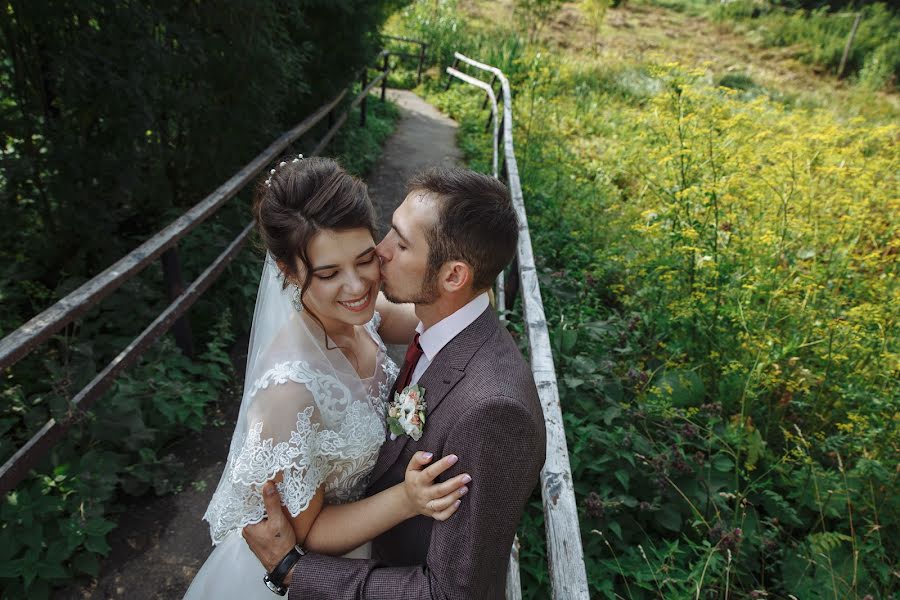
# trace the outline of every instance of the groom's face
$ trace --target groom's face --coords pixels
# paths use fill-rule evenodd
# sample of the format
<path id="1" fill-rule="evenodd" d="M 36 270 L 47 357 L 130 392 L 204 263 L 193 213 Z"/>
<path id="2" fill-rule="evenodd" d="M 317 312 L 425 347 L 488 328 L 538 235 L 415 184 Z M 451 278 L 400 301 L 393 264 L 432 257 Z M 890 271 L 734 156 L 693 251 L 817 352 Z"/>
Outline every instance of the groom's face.
<path id="1" fill-rule="evenodd" d="M 404 303 L 430 304 L 436 301 L 438 297 L 437 272 L 429 272 L 428 264 L 429 248 L 426 233 L 435 223 L 437 206 L 434 198 L 426 192 L 412 191 L 393 214 L 390 231 L 375 249 L 381 260 L 381 270 L 384 294 L 391 302 Z"/>

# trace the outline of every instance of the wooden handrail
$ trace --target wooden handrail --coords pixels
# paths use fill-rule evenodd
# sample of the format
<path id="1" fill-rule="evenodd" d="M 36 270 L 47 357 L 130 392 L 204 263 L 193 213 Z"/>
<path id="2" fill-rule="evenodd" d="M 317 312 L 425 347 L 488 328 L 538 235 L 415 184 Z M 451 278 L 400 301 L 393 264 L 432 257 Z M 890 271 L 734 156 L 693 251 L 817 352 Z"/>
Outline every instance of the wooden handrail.
<path id="1" fill-rule="evenodd" d="M 517 251 L 518 269 L 532 370 L 544 413 L 547 435 L 546 460 L 541 472 L 541 487 L 546 529 L 549 566 L 553 599 L 590 599 L 572 477 L 549 334 L 540 291 L 524 202 L 513 145 L 511 92 L 508 80 L 500 69 L 474 60 L 456 52 L 454 66 L 462 62 L 492 74 L 501 81 L 503 105 L 503 139 L 505 168 L 512 201 L 519 219 L 519 241 Z M 515 547 L 511 555 L 511 564 L 518 553 Z M 516 592 L 507 588 L 508 597 Z"/>
<path id="2" fill-rule="evenodd" d="M 18 484 L 28 472 L 82 416 L 102 394 L 109 389 L 120 372 L 135 363 L 142 353 L 171 327 L 179 316 L 185 313 L 217 278 L 243 246 L 253 227 L 252 222 L 233 240 L 222 254 L 136 338 L 122 351 L 86 386 L 72 399 L 70 413 L 64 421 L 58 421 L 52 418 L 22 447 L 8 459 L 0 469 L 0 496 L 4 495 Z"/>
<path id="3" fill-rule="evenodd" d="M 427 46 L 427 43 L 420 40 L 398 36 L 383 34 L 382 37 L 389 39 L 411 43 L 420 45 L 421 46 Z"/>
<path id="4" fill-rule="evenodd" d="M 331 121 L 332 112 L 348 92 L 347 88 L 268 146 L 265 150 L 207 197 L 130 253 L 0 341 L 0 370 L 11 366 L 48 338 L 86 312 L 165 252 L 172 251 L 179 240 L 210 216 L 251 181 L 290 145 L 326 117 Z M 252 221 L 237 235 L 223 252 L 191 285 L 172 299 L 169 305 L 154 321 L 81 390 L 71 400 L 69 413 L 63 421 L 51 419 L 0 467 L 0 496 L 12 490 L 94 402 L 108 390 L 119 373 L 134 363 L 149 346 L 173 326 L 219 276 L 244 245 L 253 228 Z M 374 87 L 385 80 L 390 70 L 386 60 L 380 75 L 362 89 L 314 148 L 312 156 L 320 154 L 345 122 L 351 110 L 359 106 L 365 112 L 365 98 Z M 388 56 L 386 51 L 381 51 L 375 60 Z M 359 72 L 365 77 L 367 66 Z"/>
<path id="5" fill-rule="evenodd" d="M 406 58 L 418 58 L 417 75 L 417 86 L 421 81 L 422 74 L 428 43 L 418 40 L 399 36 L 387 35 L 385 34 L 381 37 L 388 39 L 415 44 L 418 44 L 420 47 L 418 55 L 399 52 L 389 52 L 390 54 Z"/>
<path id="6" fill-rule="evenodd" d="M 341 101 L 348 91 L 344 90 L 333 99 L 269 145 L 264 151 L 203 200 L 127 255 L 7 336 L 0 341 L 0 371 L 10 367 L 29 352 L 96 304 L 150 264 L 155 259 L 214 213 L 228 200 L 253 179 L 294 141 L 313 127 Z"/>

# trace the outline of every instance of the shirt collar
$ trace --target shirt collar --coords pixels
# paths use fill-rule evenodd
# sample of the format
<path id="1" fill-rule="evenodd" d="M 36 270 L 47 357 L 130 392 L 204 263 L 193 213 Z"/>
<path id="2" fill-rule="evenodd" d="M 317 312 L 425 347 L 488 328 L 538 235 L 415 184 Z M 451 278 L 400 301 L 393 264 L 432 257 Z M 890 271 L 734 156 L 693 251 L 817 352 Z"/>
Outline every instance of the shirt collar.
<path id="1" fill-rule="evenodd" d="M 426 330 L 420 321 L 415 330 L 420 334 L 419 343 L 426 358 L 431 361 L 440 350 L 479 317 L 489 305 L 488 293 L 484 292 L 476 297 L 464 306 Z"/>

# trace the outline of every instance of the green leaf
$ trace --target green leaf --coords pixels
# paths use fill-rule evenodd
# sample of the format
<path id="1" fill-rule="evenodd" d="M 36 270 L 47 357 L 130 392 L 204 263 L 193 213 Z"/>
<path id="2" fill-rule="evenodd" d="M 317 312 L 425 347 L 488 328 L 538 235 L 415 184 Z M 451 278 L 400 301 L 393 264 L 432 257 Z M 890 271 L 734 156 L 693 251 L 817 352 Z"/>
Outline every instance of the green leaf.
<path id="1" fill-rule="evenodd" d="M 115 528 L 116 526 L 115 522 L 100 518 L 95 518 L 90 520 L 84 525 L 85 533 L 89 536 L 104 536 Z"/>
<path id="2" fill-rule="evenodd" d="M 747 453 L 748 453 L 746 461 L 748 468 L 753 468 L 762 455 L 764 448 L 766 444 L 758 430 L 754 429 L 747 437 L 746 441 L 747 445 Z"/>
<path id="3" fill-rule="evenodd" d="M 84 545 L 86 549 L 92 552 L 106 556 L 110 549 L 110 547 L 104 537 L 91 536 L 84 539 Z"/>
<path id="4" fill-rule="evenodd" d="M 0 578 L 14 579 L 21 576 L 24 563 L 24 559 L 16 559 L 12 560 L 0 561 Z"/>
<path id="5" fill-rule="evenodd" d="M 37 569 L 40 574 L 41 578 L 48 579 L 66 579 L 69 575 L 64 567 L 63 563 L 54 561 L 42 560 L 37 563 Z"/>
<path id="6" fill-rule="evenodd" d="M 606 408 L 602 413 L 602 417 L 604 424 L 608 426 L 612 424 L 613 420 L 621 415 L 622 413 L 621 409 L 618 406 L 614 405 Z"/>
<path id="7" fill-rule="evenodd" d="M 718 454 L 713 457 L 711 462 L 714 469 L 723 472 L 730 472 L 734 469 L 734 464 L 733 460 L 729 457 L 723 454 Z"/>
<path id="8" fill-rule="evenodd" d="M 669 530 L 675 532 L 680 532 L 682 525 L 682 517 L 680 513 L 670 505 L 665 505 L 661 510 L 657 511 L 655 516 L 656 520 L 660 525 Z"/>
<path id="9" fill-rule="evenodd" d="M 700 404 L 704 397 L 705 389 L 701 379 L 695 372 L 684 370 L 667 370 L 653 380 L 653 386 L 659 389 L 663 398 L 670 398 L 673 404 L 678 407 L 686 407 Z"/>
<path id="10" fill-rule="evenodd" d="M 610 521 L 608 524 L 608 528 L 621 540 L 623 540 L 623 537 L 621 527 L 616 521 Z"/>
<path id="11" fill-rule="evenodd" d="M 97 555 L 87 552 L 79 552 L 72 560 L 72 567 L 79 572 L 96 577 L 99 572 L 99 568 L 100 564 Z"/>
<path id="12" fill-rule="evenodd" d="M 618 379 L 606 381 L 603 386 L 603 392 L 607 399 L 616 402 L 622 402 L 624 399 L 624 391 L 621 383 Z"/>
<path id="13" fill-rule="evenodd" d="M 580 386 L 584 384 L 584 380 L 567 374 L 563 376 L 563 381 L 566 386 L 571 389 L 575 389 Z"/>
<path id="14" fill-rule="evenodd" d="M 629 487 L 629 476 L 628 472 L 623 469 L 620 469 L 615 471 L 614 475 L 619 482 L 622 486 L 623 490 L 628 491 Z"/>

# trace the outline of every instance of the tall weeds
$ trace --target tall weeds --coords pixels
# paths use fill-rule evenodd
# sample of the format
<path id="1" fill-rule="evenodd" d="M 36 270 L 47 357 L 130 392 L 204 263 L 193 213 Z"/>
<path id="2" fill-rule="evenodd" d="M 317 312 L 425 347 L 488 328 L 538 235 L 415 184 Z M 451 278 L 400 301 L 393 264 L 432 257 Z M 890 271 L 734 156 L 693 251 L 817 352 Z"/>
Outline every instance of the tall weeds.
<path id="1" fill-rule="evenodd" d="M 883 533 L 898 526 L 897 465 L 900 461 L 897 325 L 898 180 L 897 127 L 890 118 L 880 123 L 842 116 L 839 108 L 803 110 L 764 95 L 711 85 L 709 74 L 675 65 L 633 62 L 611 65 L 526 42 L 507 24 L 466 23 L 456 43 L 459 50 L 504 69 L 513 84 L 516 148 L 554 349 L 590 583 L 597 598 L 882 598 L 898 590 L 897 540 Z M 443 110 L 460 121 L 460 143 L 474 169 L 488 170 L 491 146 L 484 129 L 480 94 L 462 85 L 445 90 L 435 80 L 423 91 Z M 534 499 L 520 529 L 523 582 L 526 598 L 548 596 L 540 500 Z"/>

